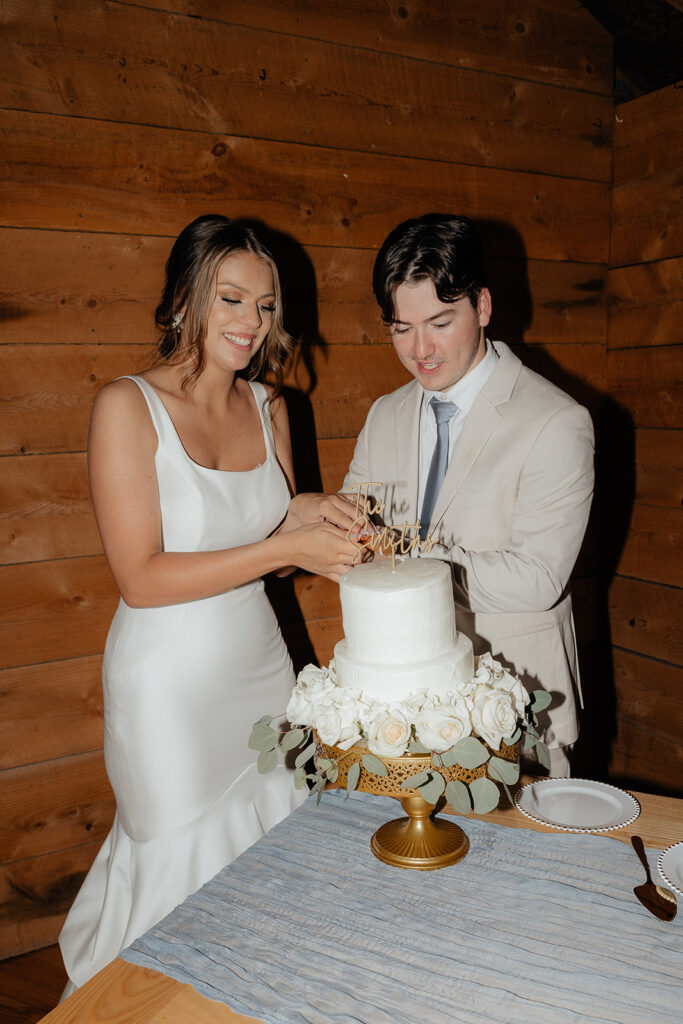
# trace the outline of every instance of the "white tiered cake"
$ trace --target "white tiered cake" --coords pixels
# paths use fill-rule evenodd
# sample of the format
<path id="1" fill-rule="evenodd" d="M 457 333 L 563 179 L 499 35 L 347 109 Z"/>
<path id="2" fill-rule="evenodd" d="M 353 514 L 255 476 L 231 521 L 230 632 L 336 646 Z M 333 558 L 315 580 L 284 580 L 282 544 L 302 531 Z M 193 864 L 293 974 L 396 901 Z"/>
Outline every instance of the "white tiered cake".
<path id="1" fill-rule="evenodd" d="M 443 561 L 424 559 L 397 559 L 395 569 L 390 559 L 359 565 L 341 579 L 340 592 L 345 638 L 336 645 L 334 654 L 337 686 L 362 691 L 365 696 L 390 702 L 399 701 L 414 692 L 426 690 L 436 696 L 442 696 L 469 682 L 474 674 L 474 660 L 471 641 L 463 634 L 457 634 L 450 568 Z"/>

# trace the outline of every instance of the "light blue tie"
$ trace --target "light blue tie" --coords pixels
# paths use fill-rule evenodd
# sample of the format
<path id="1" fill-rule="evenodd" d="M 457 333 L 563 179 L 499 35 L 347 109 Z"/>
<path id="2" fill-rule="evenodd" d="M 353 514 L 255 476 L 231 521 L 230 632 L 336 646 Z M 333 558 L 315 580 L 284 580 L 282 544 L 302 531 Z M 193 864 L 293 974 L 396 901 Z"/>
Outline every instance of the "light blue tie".
<path id="1" fill-rule="evenodd" d="M 448 463 L 449 433 L 449 422 L 458 409 L 457 405 L 448 401 L 441 401 L 432 397 L 430 404 L 435 416 L 437 428 L 437 439 L 427 478 L 422 508 L 420 516 L 420 540 L 425 541 L 428 531 L 435 504 L 445 476 Z"/>

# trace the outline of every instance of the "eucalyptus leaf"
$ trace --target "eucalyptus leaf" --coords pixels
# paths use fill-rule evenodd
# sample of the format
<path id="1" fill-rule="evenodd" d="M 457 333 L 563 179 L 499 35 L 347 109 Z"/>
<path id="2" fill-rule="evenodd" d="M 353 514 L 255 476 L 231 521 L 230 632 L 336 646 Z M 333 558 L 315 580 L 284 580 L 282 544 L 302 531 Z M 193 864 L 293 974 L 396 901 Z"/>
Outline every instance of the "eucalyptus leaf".
<path id="1" fill-rule="evenodd" d="M 333 763 L 331 759 L 320 757 L 315 760 L 315 764 L 317 769 L 322 772 L 325 772 Z"/>
<path id="2" fill-rule="evenodd" d="M 329 767 L 325 771 L 325 775 L 328 782 L 333 783 L 337 782 L 338 774 L 338 767 L 336 761 L 332 761 Z"/>
<path id="3" fill-rule="evenodd" d="M 513 784 L 517 782 L 519 778 L 519 763 L 512 762 L 493 756 L 488 764 L 487 769 L 490 777 L 502 782 L 509 784 Z"/>
<path id="4" fill-rule="evenodd" d="M 509 738 L 504 738 L 503 742 L 507 745 L 511 746 L 518 742 L 521 736 L 521 730 L 518 726 L 513 733 Z"/>
<path id="5" fill-rule="evenodd" d="M 525 736 L 523 746 L 523 752 L 528 753 L 532 750 L 538 741 L 537 739 L 528 733 Z"/>
<path id="6" fill-rule="evenodd" d="M 417 739 L 412 739 L 408 745 L 408 752 L 412 753 L 423 754 L 428 754 L 432 751 Z"/>
<path id="7" fill-rule="evenodd" d="M 266 731 L 259 731 L 253 730 L 249 738 L 248 745 L 249 749 L 265 752 L 266 751 L 273 751 L 277 746 L 278 740 L 277 733 L 271 728 Z"/>
<path id="8" fill-rule="evenodd" d="M 475 814 L 487 814 L 498 806 L 500 795 L 500 791 L 493 781 L 485 777 L 481 777 L 474 780 L 470 785 L 470 789 L 472 796 Z"/>
<path id="9" fill-rule="evenodd" d="M 408 789 L 417 788 L 419 787 L 428 781 L 431 773 L 427 771 L 422 771 L 405 779 L 401 784 L 401 788 Z"/>
<path id="10" fill-rule="evenodd" d="M 295 767 L 303 767 L 309 759 L 314 755 L 316 747 L 315 748 L 315 743 L 311 743 L 299 753 L 295 761 Z"/>
<path id="11" fill-rule="evenodd" d="M 439 755 L 442 765 L 449 768 L 454 766 L 458 760 L 457 754 L 453 746 Z"/>
<path id="12" fill-rule="evenodd" d="M 551 766 L 550 753 L 548 747 L 545 743 L 539 740 L 536 745 L 536 755 L 541 765 L 550 771 L 550 764 Z"/>
<path id="13" fill-rule="evenodd" d="M 473 736 L 469 736 L 458 741 L 447 753 L 453 752 L 456 756 L 456 763 L 466 769 L 474 769 L 485 763 L 490 758 L 490 752 L 480 740 Z M 446 760 L 442 757 L 443 763 L 448 766 Z"/>
<path id="14" fill-rule="evenodd" d="M 260 774 L 264 774 L 268 773 L 275 769 L 278 763 L 277 751 L 273 749 L 269 750 L 262 750 L 257 759 L 257 768 Z"/>
<path id="15" fill-rule="evenodd" d="M 531 696 L 531 707 L 534 713 L 537 713 L 546 709 L 552 702 L 552 698 L 551 694 L 543 690 L 534 690 Z"/>
<path id="16" fill-rule="evenodd" d="M 528 725 L 526 729 L 526 733 L 531 736 L 538 740 L 539 738 L 539 734 L 537 728 L 533 725 Z"/>
<path id="17" fill-rule="evenodd" d="M 349 792 L 354 791 L 357 787 L 359 780 L 361 767 L 360 762 L 355 762 L 349 769 L 347 777 L 347 785 L 346 787 Z"/>
<path id="18" fill-rule="evenodd" d="M 264 715 L 253 725 L 270 725 L 273 716 Z"/>
<path id="19" fill-rule="evenodd" d="M 510 806 L 514 807 L 515 805 L 511 792 L 506 783 L 503 780 L 502 784 L 508 799 Z"/>
<path id="20" fill-rule="evenodd" d="M 365 754 L 361 756 L 362 765 L 369 773 L 380 776 L 388 776 L 388 770 L 385 764 L 379 758 L 372 754 Z"/>
<path id="21" fill-rule="evenodd" d="M 291 729 L 283 736 L 281 744 L 283 752 L 287 752 L 300 744 L 305 737 L 305 733 L 303 729 L 299 728 Z"/>
<path id="22" fill-rule="evenodd" d="M 421 797 L 429 804 L 436 804 L 440 797 L 443 793 L 445 788 L 445 781 L 439 772 L 430 773 L 431 777 L 428 781 L 419 787 L 418 791 Z"/>
<path id="23" fill-rule="evenodd" d="M 467 786 L 462 782 L 458 780 L 452 780 L 446 786 L 445 791 L 445 795 L 448 802 L 458 813 L 464 814 L 468 814 L 472 808 L 472 806 Z"/>
<path id="24" fill-rule="evenodd" d="M 442 760 L 440 754 L 436 752 L 432 752 L 432 762 L 435 767 L 438 768 L 442 766 Z"/>
<path id="25" fill-rule="evenodd" d="M 296 789 L 300 790 L 305 787 L 306 783 L 306 773 L 305 768 L 301 767 L 294 770 L 294 784 Z"/>

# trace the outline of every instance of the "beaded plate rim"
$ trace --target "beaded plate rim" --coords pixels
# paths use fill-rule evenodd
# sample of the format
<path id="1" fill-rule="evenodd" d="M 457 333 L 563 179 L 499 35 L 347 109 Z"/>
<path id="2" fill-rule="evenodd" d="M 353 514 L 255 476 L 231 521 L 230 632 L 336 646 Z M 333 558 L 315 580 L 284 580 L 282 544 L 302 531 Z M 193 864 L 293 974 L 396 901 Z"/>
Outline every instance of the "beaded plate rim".
<path id="1" fill-rule="evenodd" d="M 658 855 L 657 866 L 659 873 L 666 883 L 679 895 L 683 897 L 683 891 L 666 873 L 663 866 L 665 856 L 680 846 L 683 855 L 683 841 L 679 841 L 669 846 Z"/>
<path id="2" fill-rule="evenodd" d="M 524 785 L 515 796 L 515 807 L 528 818 L 547 827 L 566 832 L 587 834 L 609 832 L 618 830 L 632 824 L 639 816 L 642 810 L 639 801 L 628 791 L 612 784 L 590 779 L 572 777 L 567 779 L 555 778 L 540 779 Z M 564 825 L 535 815 L 523 807 L 521 803 L 525 791 L 550 784 L 586 782 L 598 787 L 613 790 L 626 796 L 635 806 L 632 814 L 616 824 L 591 827 Z"/>

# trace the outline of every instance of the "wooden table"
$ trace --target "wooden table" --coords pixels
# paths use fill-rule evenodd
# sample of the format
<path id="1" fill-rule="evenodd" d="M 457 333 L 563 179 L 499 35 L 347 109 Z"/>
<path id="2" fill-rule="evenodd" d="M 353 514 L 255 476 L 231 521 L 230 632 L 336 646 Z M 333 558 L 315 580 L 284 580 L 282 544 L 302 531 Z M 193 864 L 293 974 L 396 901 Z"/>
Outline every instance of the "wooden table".
<path id="1" fill-rule="evenodd" d="M 256 1019 L 234 1013 L 224 1004 L 211 1001 L 199 995 L 191 986 L 182 984 L 155 971 L 139 967 L 117 959 L 43 1019 L 44 1024 L 199 1024 L 236 1024 Z M 647 848 L 664 849 L 683 837 L 683 800 L 633 792 L 641 806 L 641 814 L 633 826 L 605 834 L 611 838 L 628 844 L 634 831 L 642 837 Z M 481 819 L 512 827 L 557 834 L 557 830 L 533 822 L 515 808 L 501 807 Z M 455 813 L 446 805 L 445 813 Z M 637 866 L 633 877 L 639 877 Z"/>

